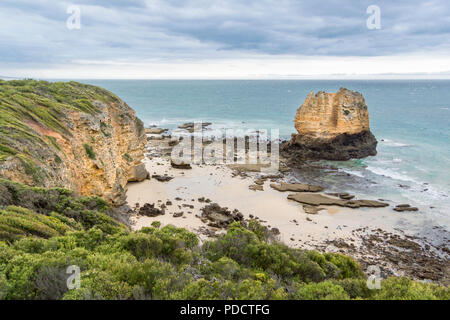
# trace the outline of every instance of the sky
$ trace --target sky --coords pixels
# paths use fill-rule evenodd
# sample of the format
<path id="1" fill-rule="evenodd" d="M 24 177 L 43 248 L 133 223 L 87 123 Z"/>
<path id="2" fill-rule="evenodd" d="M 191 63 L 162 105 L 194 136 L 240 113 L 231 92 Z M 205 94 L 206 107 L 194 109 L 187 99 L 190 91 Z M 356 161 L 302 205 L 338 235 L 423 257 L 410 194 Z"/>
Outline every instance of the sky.
<path id="1" fill-rule="evenodd" d="M 305 0 L 79 0 L 69 1 L 47 0 L 0 0 L 0 77 L 67 79 L 262 79 L 343 78 L 450 78 L 450 1 L 446 0 L 377 0 Z M 379 8 L 379 20 L 374 19 L 374 12 L 367 9 L 374 5 Z M 380 28 L 373 28 L 376 21 Z M 79 29 L 77 24 L 79 11 Z"/>

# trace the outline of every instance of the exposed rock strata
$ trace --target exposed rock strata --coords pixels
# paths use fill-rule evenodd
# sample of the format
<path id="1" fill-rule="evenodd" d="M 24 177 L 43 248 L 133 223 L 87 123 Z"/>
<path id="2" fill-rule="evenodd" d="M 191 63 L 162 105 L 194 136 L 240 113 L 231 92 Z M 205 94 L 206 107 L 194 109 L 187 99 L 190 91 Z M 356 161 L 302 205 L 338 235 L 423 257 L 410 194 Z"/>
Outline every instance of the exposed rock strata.
<path id="1" fill-rule="evenodd" d="M 6 121 L 2 122 L 2 131 L 0 135 L 0 144 L 8 149 L 8 153 L 0 156 L 0 177 L 34 186 L 51 187 L 62 187 L 72 190 L 81 195 L 93 195 L 100 196 L 114 205 L 121 205 L 125 203 L 125 186 L 128 181 L 141 181 L 149 176 L 143 163 L 145 144 L 145 133 L 142 122 L 135 116 L 135 112 L 123 101 L 113 94 L 101 88 L 74 82 L 64 83 L 53 83 L 42 81 L 25 80 L 0 82 L 0 95 L 2 102 L 0 110 L 3 114 L 8 113 Z"/>
<path id="2" fill-rule="evenodd" d="M 323 188 L 319 186 L 312 185 L 306 184 L 290 184 L 282 182 L 280 185 L 274 184 L 270 184 L 270 187 L 281 192 L 289 191 L 294 192 L 319 192 L 323 191 Z"/>
<path id="3" fill-rule="evenodd" d="M 292 136 L 291 140 L 281 145 L 281 151 L 284 156 L 295 161 L 324 159 L 329 160 L 348 160 L 352 158 L 359 158 L 376 155 L 376 149 L 377 141 L 370 131 L 368 110 L 364 98 L 360 93 L 341 88 L 337 93 L 326 93 L 321 91 L 316 94 L 310 93 L 303 104 L 298 110 L 295 119 L 295 127 L 298 133 Z"/>
<path id="4" fill-rule="evenodd" d="M 321 194 L 309 194 L 297 193 L 288 195 L 288 199 L 296 201 L 303 204 L 315 206 L 324 205 L 333 205 L 352 208 L 367 207 L 385 207 L 389 204 L 373 200 L 346 200 L 329 197 Z"/>

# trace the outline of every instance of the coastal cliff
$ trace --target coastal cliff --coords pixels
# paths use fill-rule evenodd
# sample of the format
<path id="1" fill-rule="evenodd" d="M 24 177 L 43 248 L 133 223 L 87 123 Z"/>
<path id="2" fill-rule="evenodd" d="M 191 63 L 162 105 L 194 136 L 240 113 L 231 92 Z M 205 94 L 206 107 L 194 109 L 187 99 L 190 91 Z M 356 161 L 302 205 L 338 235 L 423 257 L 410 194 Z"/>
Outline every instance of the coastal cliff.
<path id="1" fill-rule="evenodd" d="M 377 142 L 370 130 L 368 109 L 365 101 L 361 93 L 342 88 L 336 93 L 328 93 L 321 91 L 315 94 L 311 91 L 303 104 L 297 111 L 294 122 L 298 134 L 293 135 L 290 141 L 282 147 L 282 151 L 291 158 L 296 158 L 300 160 L 311 159 L 317 160 L 321 159 L 330 160 L 348 160 L 352 158 L 361 158 L 376 155 L 376 148 Z"/>
<path id="2" fill-rule="evenodd" d="M 113 94 L 101 88 L 74 82 L 60 82 L 52 83 L 44 81 L 22 80 L 18 81 L 0 81 L 0 177 L 32 186 L 48 187 L 62 187 L 72 190 L 77 194 L 101 196 L 113 205 L 121 205 L 125 203 L 125 186 L 128 181 L 141 181 L 147 178 L 148 174 L 143 163 L 145 144 L 145 134 L 142 121 L 137 118 L 134 111 L 123 101 Z"/>

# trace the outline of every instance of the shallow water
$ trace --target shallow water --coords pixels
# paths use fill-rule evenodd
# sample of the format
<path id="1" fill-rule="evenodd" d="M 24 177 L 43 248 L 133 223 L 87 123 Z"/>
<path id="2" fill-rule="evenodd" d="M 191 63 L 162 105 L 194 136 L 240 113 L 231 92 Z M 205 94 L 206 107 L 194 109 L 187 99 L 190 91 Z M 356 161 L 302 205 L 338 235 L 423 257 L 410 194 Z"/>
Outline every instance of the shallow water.
<path id="1" fill-rule="evenodd" d="M 450 80 L 379 81 L 267 80 L 262 81 L 248 80 L 225 81 L 211 80 L 188 81 L 184 80 L 125 80 L 89 80 L 84 82 L 101 86 L 115 93 L 136 110 L 138 116 L 148 125 L 153 124 L 172 129 L 185 122 L 194 121 L 214 122 L 213 128 L 279 129 L 281 137 L 288 138 L 294 131 L 293 121 L 296 111 L 310 91 L 322 91 L 334 92 L 343 87 L 359 91 L 364 95 L 369 108 L 371 129 L 379 141 L 378 156 L 344 162 L 332 162 L 340 171 L 320 172 L 320 178 L 330 189 L 341 190 L 371 197 L 387 199 L 397 203 L 406 202 L 419 207 L 421 212 L 408 214 L 427 215 L 436 222 L 448 228 L 450 224 L 450 147 Z M 299 174 L 297 178 L 308 181 L 316 178 Z"/>

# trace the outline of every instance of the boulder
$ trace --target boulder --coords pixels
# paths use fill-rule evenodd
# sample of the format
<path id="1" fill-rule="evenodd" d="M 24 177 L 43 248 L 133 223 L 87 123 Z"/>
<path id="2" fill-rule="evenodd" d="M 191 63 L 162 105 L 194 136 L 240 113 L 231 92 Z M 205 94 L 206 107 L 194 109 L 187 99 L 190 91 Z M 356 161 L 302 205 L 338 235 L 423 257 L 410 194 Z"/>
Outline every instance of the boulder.
<path id="1" fill-rule="evenodd" d="M 173 168 L 180 169 L 192 169 L 190 163 L 188 163 L 181 161 L 178 162 L 171 160 L 171 165 Z"/>
<path id="2" fill-rule="evenodd" d="M 156 179 L 158 181 L 163 182 L 167 182 L 173 179 L 175 177 L 173 177 L 166 175 L 152 175 L 152 178 Z"/>
<path id="3" fill-rule="evenodd" d="M 416 207 L 412 207 L 408 204 L 401 204 L 392 209 L 398 212 L 413 211 L 418 211 L 418 208 Z"/>
<path id="4" fill-rule="evenodd" d="M 150 217 L 154 217 L 165 214 L 164 209 L 162 209 L 156 208 L 154 204 L 145 203 L 144 206 L 140 207 L 138 214 Z"/>
<path id="5" fill-rule="evenodd" d="M 149 178 L 150 176 L 148 172 L 145 167 L 145 165 L 146 164 L 142 163 L 135 166 L 130 170 L 130 174 L 128 180 L 130 182 L 140 182 Z"/>
<path id="6" fill-rule="evenodd" d="M 208 221 L 208 225 L 212 227 L 221 228 L 225 228 L 234 221 L 243 221 L 243 217 L 242 213 L 237 210 L 235 210 L 232 212 L 225 207 L 220 207 L 217 203 L 213 203 L 208 205 L 201 209 L 201 217 L 206 221 Z"/>

